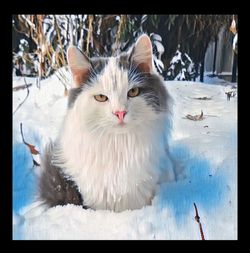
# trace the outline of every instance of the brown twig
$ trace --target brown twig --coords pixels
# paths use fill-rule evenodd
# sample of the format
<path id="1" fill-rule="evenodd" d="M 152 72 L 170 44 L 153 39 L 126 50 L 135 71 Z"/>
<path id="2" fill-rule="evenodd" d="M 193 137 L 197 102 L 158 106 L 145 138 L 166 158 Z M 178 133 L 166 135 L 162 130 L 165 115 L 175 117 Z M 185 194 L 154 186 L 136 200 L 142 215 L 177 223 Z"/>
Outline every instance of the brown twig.
<path id="1" fill-rule="evenodd" d="M 29 148 L 30 152 L 31 156 L 32 154 L 33 166 L 40 166 L 40 164 L 36 161 L 34 160 L 33 155 L 38 155 L 39 153 L 40 152 L 36 150 L 34 145 L 32 145 L 26 142 L 24 138 L 22 127 L 22 123 L 20 123 L 20 128 L 22 140 L 25 145 Z"/>
<path id="2" fill-rule="evenodd" d="M 193 120 L 196 121 L 200 121 L 204 119 L 203 112 L 202 110 L 200 115 L 194 115 L 194 116 L 189 114 L 187 115 L 186 115 L 185 119 Z"/>
<path id="3" fill-rule="evenodd" d="M 30 84 L 25 85 L 27 84 L 16 86 L 17 87 L 13 87 L 13 91 L 17 91 L 21 89 L 24 89 L 28 87 L 32 86 L 32 83 L 28 83 Z"/>
<path id="4" fill-rule="evenodd" d="M 126 17 L 125 15 L 121 15 L 120 18 L 119 24 L 116 37 L 115 46 L 113 50 L 113 54 L 116 50 L 117 52 L 118 46 L 119 48 L 119 43 L 121 36 L 122 30 L 124 26 Z"/>
<path id="5" fill-rule="evenodd" d="M 200 231 L 201 237 L 202 240 L 206 240 L 205 239 L 201 223 L 200 222 L 200 218 L 198 214 L 198 210 L 196 205 L 197 204 L 193 203 L 195 208 L 195 213 L 196 213 L 195 217 L 194 217 L 197 222 L 198 222 Z"/>
<path id="6" fill-rule="evenodd" d="M 18 109 L 22 106 L 28 97 L 29 95 L 29 88 L 27 87 L 29 87 L 27 83 L 26 84 L 26 80 L 24 76 L 25 87 L 26 85 L 27 93 L 25 99 L 21 102 L 13 113 L 13 116 L 15 114 Z"/>
<path id="7" fill-rule="evenodd" d="M 208 97 L 204 96 L 205 97 L 195 97 L 192 99 L 203 100 L 212 100 L 212 97 Z"/>
<path id="8" fill-rule="evenodd" d="M 89 54 L 89 45 L 91 38 L 93 35 L 92 36 L 93 29 L 92 24 L 94 17 L 93 15 L 89 15 L 88 18 L 89 25 L 88 30 L 87 39 L 86 50 L 85 52 L 88 57 Z"/>
<path id="9" fill-rule="evenodd" d="M 65 64 L 65 60 L 64 56 L 63 47 L 60 35 L 59 29 L 57 23 L 56 15 L 53 15 L 54 19 L 54 24 L 56 31 L 57 35 L 61 50 L 62 57 L 63 63 L 64 66 Z"/>

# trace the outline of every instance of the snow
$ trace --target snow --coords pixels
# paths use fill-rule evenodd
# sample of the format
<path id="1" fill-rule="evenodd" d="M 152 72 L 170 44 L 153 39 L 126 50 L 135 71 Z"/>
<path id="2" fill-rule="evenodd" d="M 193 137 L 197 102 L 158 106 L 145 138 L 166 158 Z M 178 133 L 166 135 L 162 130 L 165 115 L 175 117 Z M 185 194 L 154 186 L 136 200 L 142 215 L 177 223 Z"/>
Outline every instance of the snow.
<path id="1" fill-rule="evenodd" d="M 161 43 L 162 39 L 161 36 L 159 34 L 151 33 L 150 36 L 152 36 L 153 40 L 160 41 Z"/>
<path id="2" fill-rule="evenodd" d="M 233 50 L 235 50 L 238 40 L 238 34 L 236 33 L 233 40 Z"/>
<path id="3" fill-rule="evenodd" d="M 141 19 L 141 24 L 142 24 L 146 21 L 148 16 L 147 15 L 143 15 Z"/>
<path id="4" fill-rule="evenodd" d="M 193 203 L 196 202 L 204 233 L 205 239 L 237 239 L 237 96 L 227 100 L 224 90 L 233 84 L 215 78 L 205 77 L 205 83 L 177 81 L 167 81 L 166 85 L 174 99 L 173 128 L 172 138 L 170 142 L 170 152 L 177 166 L 184 168 L 185 177 L 175 182 L 159 184 L 151 206 L 147 206 L 139 210 L 129 210 L 119 213 L 112 212 L 107 210 L 85 210 L 78 206 L 70 205 L 47 209 L 36 199 L 37 179 L 40 167 L 33 167 L 31 155 L 22 141 L 20 133 L 20 123 L 22 122 L 25 141 L 35 146 L 40 152 L 50 139 L 55 139 L 67 107 L 67 98 L 64 94 L 64 87 L 55 75 L 41 81 L 41 88 L 37 89 L 35 78 L 26 78 L 27 83 L 34 83 L 29 89 L 30 93 L 28 98 L 22 106 L 13 116 L 13 239 L 133 239 L 200 240 L 199 226 L 194 217 L 195 213 Z M 27 92 L 25 89 L 13 92 L 13 112 L 25 97 Z M 188 114 L 194 115 L 200 114 L 202 109 L 205 120 L 194 121 L 184 118 Z M 13 76 L 13 87 L 24 84 L 23 78 Z M 211 100 L 202 100 L 203 97 L 211 97 Z"/>
<path id="5" fill-rule="evenodd" d="M 218 84 L 225 87 L 233 86 L 237 86 L 237 83 L 233 83 L 223 79 L 221 79 L 217 76 L 213 77 L 210 76 L 212 76 L 212 72 L 205 72 L 204 75 L 204 83 L 215 85 L 219 85 Z M 233 73 L 225 72 L 220 72 L 222 73 L 217 74 L 222 76 L 225 75 L 230 75 Z M 197 81 L 201 78 L 199 77 L 197 77 L 196 80 Z"/>
<path id="6" fill-rule="evenodd" d="M 170 65 L 179 62 L 177 61 L 181 61 L 182 65 L 184 65 L 184 64 L 181 59 L 181 52 L 178 50 L 177 50 L 175 55 L 172 59 L 170 63 Z"/>
<path id="7" fill-rule="evenodd" d="M 164 52 L 164 48 L 162 44 L 156 40 L 154 42 L 155 46 L 156 44 L 157 50 L 161 56 Z"/>
<path id="8" fill-rule="evenodd" d="M 162 61 L 158 59 L 157 58 L 154 54 L 153 56 L 153 60 L 157 70 L 159 73 L 163 73 L 162 72 L 164 68 L 164 65 Z"/>

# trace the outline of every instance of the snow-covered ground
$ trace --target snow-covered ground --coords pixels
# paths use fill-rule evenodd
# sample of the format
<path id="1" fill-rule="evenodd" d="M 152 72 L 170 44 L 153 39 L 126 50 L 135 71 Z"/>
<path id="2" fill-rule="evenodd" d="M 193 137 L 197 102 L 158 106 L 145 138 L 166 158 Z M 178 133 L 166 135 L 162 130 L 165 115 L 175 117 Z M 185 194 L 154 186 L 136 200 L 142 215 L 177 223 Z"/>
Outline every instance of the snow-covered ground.
<path id="1" fill-rule="evenodd" d="M 172 81 L 165 82 L 175 101 L 172 139 L 170 143 L 171 153 L 177 165 L 182 166 L 185 170 L 186 177 L 175 182 L 160 184 L 151 206 L 147 206 L 139 210 L 129 210 L 119 213 L 103 210 L 96 211 L 83 209 L 75 205 L 59 206 L 45 210 L 36 199 L 37 179 L 40 167 L 33 167 L 32 157 L 27 147 L 23 144 L 20 132 L 20 122 L 22 124 L 25 141 L 35 146 L 40 152 L 50 139 L 55 139 L 66 109 L 67 99 L 64 95 L 64 88 L 55 75 L 41 82 L 41 88 L 37 89 L 34 78 L 26 78 L 27 83 L 34 83 L 29 89 L 29 97 L 13 116 L 13 239 L 182 239 L 200 240 L 201 238 L 198 224 L 195 219 L 195 212 L 193 202 L 197 205 L 204 233 L 205 239 L 237 239 L 237 96 L 228 101 L 225 92 L 228 88 L 227 83 L 221 80 L 205 77 L 205 83 L 194 82 Z M 26 96 L 27 90 L 13 91 L 13 112 Z M 200 114 L 202 109 L 205 118 L 200 121 L 193 121 L 184 117 L 188 114 L 195 115 Z M 13 87 L 24 84 L 24 78 L 13 77 Z M 34 159 L 39 163 L 39 155 L 33 155 Z M 202 97 L 212 98 L 208 100 L 197 99 Z"/>

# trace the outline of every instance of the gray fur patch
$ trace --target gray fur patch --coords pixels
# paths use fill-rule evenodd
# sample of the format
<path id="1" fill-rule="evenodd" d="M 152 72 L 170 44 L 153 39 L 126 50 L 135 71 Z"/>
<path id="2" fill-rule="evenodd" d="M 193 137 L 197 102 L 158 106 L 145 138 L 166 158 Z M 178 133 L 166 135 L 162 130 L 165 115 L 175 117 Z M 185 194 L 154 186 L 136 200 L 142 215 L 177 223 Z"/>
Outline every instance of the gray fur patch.
<path id="1" fill-rule="evenodd" d="M 82 91 L 82 87 L 77 87 L 79 88 L 72 88 L 69 90 L 68 103 L 68 108 L 74 107 L 73 106 L 75 101 L 78 96 Z"/>
<path id="2" fill-rule="evenodd" d="M 129 80 L 132 84 L 131 80 L 133 80 L 135 75 L 136 76 L 135 81 L 137 78 L 138 82 L 138 85 L 135 85 L 140 88 L 140 96 L 142 96 L 146 101 L 148 105 L 153 107 L 156 112 L 158 112 L 165 111 L 169 109 L 168 106 L 171 99 L 171 98 L 165 86 L 165 85 L 161 79 L 157 74 L 153 74 L 143 73 L 136 69 L 131 69 L 129 73 Z"/>
<path id="3" fill-rule="evenodd" d="M 97 77 L 96 76 L 101 74 L 107 63 L 108 59 L 107 58 L 103 58 L 99 57 L 101 58 L 93 58 L 90 60 L 91 66 L 90 74 L 86 81 L 85 80 L 85 84 L 80 87 L 75 88 L 71 88 L 69 92 L 68 103 L 68 108 L 72 108 L 78 96 L 83 91 L 84 91 L 85 86 L 91 86 L 95 84 L 91 81 L 93 80 Z"/>
<path id="4" fill-rule="evenodd" d="M 90 77 L 88 81 L 91 81 L 92 78 L 93 80 L 96 76 L 101 74 L 101 73 L 104 69 L 108 62 L 108 58 L 100 57 L 94 57 L 96 58 L 91 58 L 90 63 L 91 61 L 91 65 L 92 67 L 90 73 Z M 91 84 L 91 82 L 87 82 L 87 84 Z"/>
<path id="5" fill-rule="evenodd" d="M 81 205 L 86 208 L 83 204 L 83 200 L 81 195 L 76 186 L 73 180 L 70 179 L 63 173 L 61 168 L 56 166 L 52 164 L 53 148 L 53 144 L 49 144 L 45 150 L 44 154 L 42 158 L 42 163 L 43 171 L 39 183 L 39 190 L 40 188 L 39 194 L 41 199 L 50 207 L 58 205 L 65 205 L 70 204 Z"/>
<path id="6" fill-rule="evenodd" d="M 129 55 L 127 53 L 123 53 L 119 56 L 118 65 L 120 69 L 129 69 L 131 64 L 130 62 Z"/>
<path id="7" fill-rule="evenodd" d="M 158 112 L 167 110 L 168 104 L 169 103 L 171 98 L 170 97 L 166 88 L 165 89 L 165 85 L 161 79 L 157 74 L 150 74 L 141 72 L 137 67 L 133 66 L 133 64 L 131 61 L 131 57 L 133 54 L 134 48 L 130 54 L 130 56 L 128 53 L 124 53 L 120 55 L 119 60 L 119 67 L 122 69 L 129 69 L 129 74 L 128 78 L 130 83 L 132 83 L 131 80 L 133 80 L 135 76 L 138 81 L 139 79 L 138 87 L 140 87 L 140 95 L 146 100 L 147 104 L 151 106 Z"/>
<path id="8" fill-rule="evenodd" d="M 149 105 L 150 105 L 157 111 L 163 111 L 169 109 L 167 108 L 169 97 L 170 97 L 168 93 L 166 88 L 164 87 L 164 83 L 162 82 L 158 76 L 153 74 L 148 77 L 145 78 L 145 82 L 143 86 L 141 88 L 141 92 L 143 96 Z"/>

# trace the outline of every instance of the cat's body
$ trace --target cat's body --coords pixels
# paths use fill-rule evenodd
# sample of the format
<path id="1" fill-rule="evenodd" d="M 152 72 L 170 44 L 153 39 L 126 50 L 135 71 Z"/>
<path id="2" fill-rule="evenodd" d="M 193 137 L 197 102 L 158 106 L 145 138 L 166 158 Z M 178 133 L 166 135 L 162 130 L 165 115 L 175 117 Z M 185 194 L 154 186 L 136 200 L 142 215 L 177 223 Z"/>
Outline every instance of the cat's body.
<path id="1" fill-rule="evenodd" d="M 152 49 L 150 41 L 146 35 L 142 35 L 130 52 L 116 57 L 93 59 L 89 60 L 73 47 L 68 50 L 68 60 L 76 87 L 71 90 L 69 96 L 69 106 L 62 129 L 55 146 L 47 151 L 47 160 L 52 162 L 44 164 L 44 172 L 41 178 L 41 197 L 51 206 L 62 203 L 69 203 L 80 204 L 95 209 L 107 209 L 117 211 L 122 211 L 128 209 L 137 209 L 150 204 L 155 192 L 157 183 L 161 176 L 161 166 L 167 158 L 166 152 L 168 135 L 170 130 L 171 99 L 162 80 L 154 70 L 152 64 Z M 56 187 L 62 178 L 67 179 L 69 183 L 58 191 Z M 63 201 L 63 195 L 67 196 L 68 201 Z M 53 182 L 52 178 L 61 178 Z M 55 199 L 50 198 L 54 193 Z M 60 201 L 56 200 L 60 195 Z M 69 196 L 73 196 L 71 201 Z"/>

